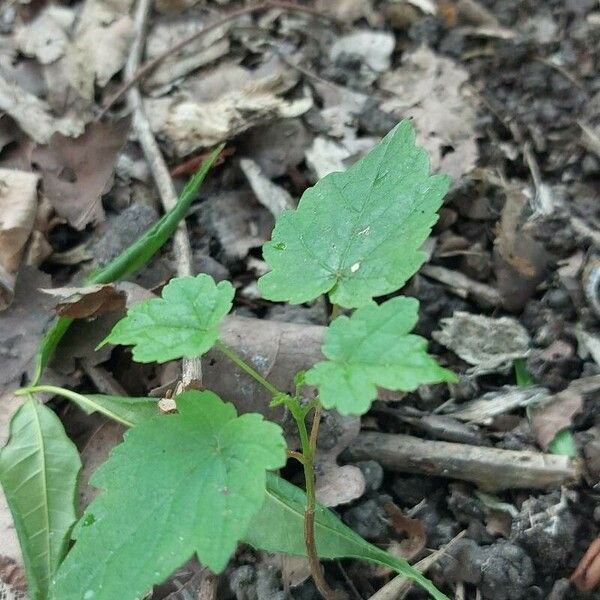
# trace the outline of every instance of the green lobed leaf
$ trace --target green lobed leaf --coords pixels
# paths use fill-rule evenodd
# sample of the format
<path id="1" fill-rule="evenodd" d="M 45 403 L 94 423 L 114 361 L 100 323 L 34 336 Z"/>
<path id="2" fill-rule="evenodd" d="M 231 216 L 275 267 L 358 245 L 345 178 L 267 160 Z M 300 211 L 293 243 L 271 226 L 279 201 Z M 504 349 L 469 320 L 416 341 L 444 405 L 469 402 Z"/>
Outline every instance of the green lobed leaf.
<path id="1" fill-rule="evenodd" d="M 47 407 L 31 398 L 21 406 L 11 419 L 9 443 L 0 451 L 0 481 L 13 517 L 23 556 L 28 581 L 29 595 L 32 600 L 46 600 L 50 580 L 67 550 L 70 531 L 76 519 L 75 505 L 77 478 L 81 463 L 76 447 L 68 438 L 58 417 Z"/>
<path id="2" fill-rule="evenodd" d="M 322 351 L 329 360 L 318 363 L 306 373 L 307 384 L 318 386 L 321 403 L 327 408 L 335 408 L 342 414 L 364 414 L 369 408 L 371 403 L 377 396 L 377 387 L 393 390 L 410 391 L 423 384 L 458 380 L 453 373 L 441 367 L 427 352 L 427 339 L 409 333 L 417 323 L 419 302 L 414 298 L 396 297 L 380 305 L 374 303 L 357 309 L 351 317 L 342 316 L 335 319 L 326 331 Z"/>
<path id="3" fill-rule="evenodd" d="M 87 284 L 102 283 L 110 283 L 126 276 L 134 273 L 143 267 L 175 232 L 179 224 L 185 217 L 191 204 L 196 197 L 199 189 L 207 174 L 224 147 L 223 143 L 211 152 L 184 188 L 178 198 L 176 205 L 161 218 L 120 254 L 108 264 L 90 274 L 85 280 Z M 42 374 L 59 343 L 75 319 L 68 317 L 59 317 L 48 330 L 41 342 L 35 358 L 35 368 L 32 380 L 32 385 L 39 383 Z"/>
<path id="4" fill-rule="evenodd" d="M 122 444 L 116 447 L 109 459 L 93 476 L 92 484 L 105 490 L 90 506 L 80 522 L 76 542 L 57 573 L 51 592 L 53 600 L 80 600 L 87 597 L 96 600 L 133 600 L 142 597 L 153 585 L 162 581 L 196 553 L 200 561 L 216 573 L 223 569 L 254 515 L 260 510 L 265 498 L 266 470 L 282 467 L 286 462 L 285 441 L 280 427 L 256 414 L 237 415 L 233 405 L 224 403 L 212 392 L 187 391 L 176 398 L 179 413 L 153 418 L 129 430 Z"/>
<path id="5" fill-rule="evenodd" d="M 133 358 L 138 362 L 163 362 L 184 357 L 193 358 L 206 353 L 219 338 L 219 324 L 231 309 L 234 290 L 230 282 L 224 280 L 217 285 L 209 275 L 201 274 L 195 277 L 189 276 L 172 279 L 162 292 L 162 298 L 151 299 L 135 305 L 128 310 L 127 316 L 117 323 L 101 345 L 107 343 L 129 345 L 133 345 Z"/>
<path id="6" fill-rule="evenodd" d="M 254 518 L 244 537 L 244 541 L 256 548 L 267 551 L 303 556 L 305 552 L 303 529 L 304 525 L 304 510 L 306 499 L 304 492 L 290 483 L 270 473 L 267 478 L 267 490 L 265 502 L 261 510 Z M 391 555 L 367 542 L 345 525 L 330 510 L 318 505 L 315 514 L 315 539 L 319 556 L 325 559 L 354 558 L 375 562 L 387 566 L 414 581 L 429 592 L 431 596 L 437 600 L 449 600 L 428 579 L 402 559 Z"/>
<path id="7" fill-rule="evenodd" d="M 296 210 L 283 212 L 278 219 L 270 241 L 263 246 L 264 258 L 272 270 L 259 279 L 258 286 L 263 296 L 269 300 L 286 301 L 296 304 L 312 300 L 323 293 L 329 293 L 332 303 L 349 308 L 364 305 L 373 298 L 396 291 L 417 271 L 424 261 L 425 255 L 419 248 L 428 236 L 449 185 L 448 178 L 440 175 L 430 176 L 427 153 L 415 144 L 415 134 L 410 121 L 403 121 L 392 130 L 370 153 L 345 172 L 329 174 L 305 192 Z"/>

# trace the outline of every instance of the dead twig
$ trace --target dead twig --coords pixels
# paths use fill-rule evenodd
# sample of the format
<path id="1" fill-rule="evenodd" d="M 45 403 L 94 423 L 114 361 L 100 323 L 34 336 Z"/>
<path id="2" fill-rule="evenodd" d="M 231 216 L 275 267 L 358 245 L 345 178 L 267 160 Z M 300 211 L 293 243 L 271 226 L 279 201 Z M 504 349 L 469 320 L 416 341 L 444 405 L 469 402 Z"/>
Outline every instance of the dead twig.
<path id="1" fill-rule="evenodd" d="M 496 289 L 486 284 L 471 279 L 461 272 L 434 265 L 424 265 L 421 270 L 422 274 L 443 284 L 449 287 L 449 291 L 462 298 L 472 297 L 481 304 L 488 306 L 495 307 L 501 306 L 502 302 L 500 294 Z"/>
<path id="2" fill-rule="evenodd" d="M 424 440 L 413 436 L 378 432 L 364 432 L 348 447 L 347 454 L 351 461 L 375 459 L 386 469 L 396 472 L 432 475 L 472 482 L 485 491 L 500 491 L 510 489 L 552 489 L 577 483 L 581 477 L 581 463 L 577 460 L 564 456 L 525 451 L 517 451 L 486 447 L 476 447 L 465 444 Z"/>
<path id="3" fill-rule="evenodd" d="M 126 80 L 133 82 L 128 87 L 128 101 L 133 113 L 133 125 L 136 135 L 154 179 L 161 199 L 162 204 L 165 210 L 171 209 L 177 202 L 177 194 L 166 163 L 159 148 L 145 113 L 141 94 L 138 88 L 134 85 L 137 80 L 134 75 L 137 71 L 143 52 L 148 17 L 151 7 L 151 0 L 139 0 L 134 21 L 136 34 L 132 44 L 130 54 L 125 69 Z M 173 247 L 177 265 L 177 275 L 182 276 L 193 274 L 193 258 L 186 225 L 182 220 L 175 234 Z M 201 363 L 200 359 L 188 359 L 184 358 L 182 362 L 182 376 L 181 385 L 185 388 L 194 382 L 200 382 L 202 378 Z"/>
<path id="4" fill-rule="evenodd" d="M 398 575 L 391 580 L 376 592 L 369 600 L 400 600 L 405 597 L 412 587 L 414 583 L 403 575 Z M 445 545 L 412 566 L 422 573 L 426 573 L 429 568 L 434 564 L 456 544 L 466 533 L 466 531 L 462 531 Z"/>
<path id="5" fill-rule="evenodd" d="M 305 14 L 317 18 L 334 21 L 333 17 L 324 14 L 308 6 L 297 5 L 293 2 L 277 1 L 268 1 L 259 4 L 255 4 L 235 9 L 218 18 L 201 29 L 187 36 L 174 45 L 140 66 L 141 58 L 141 51 L 134 69 L 126 68 L 125 76 L 126 82 L 105 103 L 96 120 L 102 119 L 107 113 L 109 109 L 141 80 L 151 73 L 163 60 L 179 51 L 190 43 L 212 31 L 240 17 L 252 14 L 274 9 Z M 134 56 L 134 47 L 129 57 Z M 137 35 L 133 45 L 136 45 Z"/>

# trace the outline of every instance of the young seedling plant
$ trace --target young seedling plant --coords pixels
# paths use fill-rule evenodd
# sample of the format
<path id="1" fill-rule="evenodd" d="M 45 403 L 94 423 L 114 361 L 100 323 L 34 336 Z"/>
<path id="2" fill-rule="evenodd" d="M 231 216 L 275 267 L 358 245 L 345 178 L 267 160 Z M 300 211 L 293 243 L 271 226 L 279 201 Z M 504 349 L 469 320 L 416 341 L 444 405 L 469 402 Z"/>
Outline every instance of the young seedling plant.
<path id="1" fill-rule="evenodd" d="M 262 550 L 307 556 L 314 581 L 321 595 L 328 600 L 337 597 L 325 580 L 320 560 L 347 556 L 381 563 L 414 580 L 438 600 L 446 598 L 431 582 L 405 562 L 366 542 L 316 502 L 314 462 L 322 410 L 337 410 L 344 415 L 363 415 L 377 396 L 377 388 L 410 391 L 420 385 L 456 380 L 453 373 L 441 367 L 426 351 L 426 340 L 410 333 L 418 318 L 418 301 L 399 295 L 378 303 L 373 300 L 397 292 L 422 264 L 426 256 L 420 249 L 435 221 L 449 182 L 444 175 L 430 175 L 426 152 L 417 146 L 411 123 L 403 120 L 370 153 L 345 172 L 329 174 L 304 193 L 296 210 L 284 211 L 278 219 L 271 239 L 262 249 L 270 270 L 257 284 L 264 299 L 295 304 L 307 303 L 326 293 L 331 304 L 331 322 L 324 335 L 323 360 L 294 377 L 294 390 L 279 389 L 221 340 L 220 327 L 233 306 L 234 288 L 227 280 L 217 284 L 209 275 L 171 279 L 159 297 L 133 306 L 102 343 L 132 346 L 133 360 L 146 363 L 198 357 L 215 347 L 270 393 L 272 406 L 285 404 L 297 426 L 301 449 L 288 449 L 280 426 L 256 414 L 237 415 L 235 408 L 210 391 L 185 391 L 175 398 L 177 413 L 158 416 L 153 400 L 82 394 L 45 385 L 33 385 L 19 393 L 54 392 L 65 396 L 89 411 L 98 410 L 130 427 L 123 441 L 93 476 L 92 483 L 102 491 L 70 532 L 75 510 L 54 506 L 46 508 L 41 530 L 47 531 L 58 521 L 55 543 L 36 552 L 23 495 L 23 458 L 20 431 L 36 418 L 39 405 L 32 398 L 13 419 L 11 440 L 0 455 L 0 477 L 18 527 L 30 583 L 36 581 L 33 600 L 133 600 L 140 598 L 194 555 L 216 574 L 225 568 L 240 540 Z M 305 492 L 274 474 L 290 458 L 299 461 L 304 472 Z M 45 465 L 52 484 L 58 468 L 49 457 Z M 69 534 L 76 541 L 64 559 Z M 44 414 L 56 429 L 59 420 Z M 36 576 L 35 569 L 42 569 L 46 579 Z M 73 495 L 75 484 L 62 495 Z"/>

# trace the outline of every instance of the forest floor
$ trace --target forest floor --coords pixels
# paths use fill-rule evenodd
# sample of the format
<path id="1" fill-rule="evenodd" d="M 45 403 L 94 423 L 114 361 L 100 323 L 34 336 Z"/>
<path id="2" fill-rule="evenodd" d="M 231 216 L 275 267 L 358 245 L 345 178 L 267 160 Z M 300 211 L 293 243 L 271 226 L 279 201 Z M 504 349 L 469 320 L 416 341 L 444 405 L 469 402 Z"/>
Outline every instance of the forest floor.
<path id="1" fill-rule="evenodd" d="M 453 182 L 427 247 L 428 261 L 402 292 L 421 301 L 417 332 L 430 340 L 430 351 L 461 377 L 457 384 L 425 386 L 410 394 L 382 396 L 361 420 L 326 415 L 320 438 L 319 497 L 363 537 L 414 562 L 434 553 L 428 575 L 447 595 L 461 599 L 514 600 L 600 598 L 600 557 L 572 582 L 568 581 L 600 529 L 600 4 L 593 0 L 318 0 L 308 15 L 279 7 L 231 19 L 161 60 L 137 81 L 148 122 L 178 191 L 197 167 L 204 152 L 221 141 L 227 144 L 221 160 L 206 180 L 187 219 L 194 271 L 233 281 L 236 291 L 234 314 L 258 320 L 249 351 L 269 354 L 268 371 L 284 372 L 294 348 L 279 348 L 281 322 L 322 327 L 329 321 L 325 298 L 300 307 L 266 302 L 260 297 L 255 280 L 266 271 L 260 250 L 282 208 L 294 208 L 306 188 L 328 173 L 348 168 L 403 118 L 412 118 L 419 142 L 430 154 L 432 171 L 450 174 Z M 7 440 L 9 418 L 23 400 L 11 393 L 30 378 L 35 351 L 57 305 L 71 305 L 85 274 L 111 260 L 154 222 L 163 211 L 154 167 L 143 153 L 124 93 L 114 99 L 129 76 L 124 70 L 135 38 L 144 44 L 143 64 L 239 6 L 226 1 L 155 0 L 145 36 L 139 31 L 134 0 L 6 1 L 0 7 L 0 312 L 0 444 Z M 124 311 L 104 301 L 86 308 L 58 350 L 44 381 L 85 392 L 164 396 L 179 381 L 179 364 L 138 365 L 124 348 L 96 347 Z M 303 560 L 284 560 L 242 548 L 218 581 L 192 562 L 154 591 L 152 600 L 197 598 L 208 580 L 220 600 L 312 600 L 318 597 Z M 83 506 L 93 494 L 85 482 L 121 438 L 124 428 L 97 415 L 87 415 L 59 398 L 46 397 L 80 450 L 84 464 L 80 500 Z M 378 591 L 393 576 L 383 569 L 348 561 L 327 564 L 327 579 L 353 599 L 426 598 L 420 589 Z M 257 397 L 250 401 L 228 366 L 205 371 L 204 384 L 238 405 L 286 421 Z M 177 271 L 178 258 L 170 242 L 136 277 L 129 295 L 157 292 Z M 0 502 L 0 580 L 18 590 L 20 554 L 5 501 Z M 405 450 L 388 451 L 395 435 L 404 434 Z M 299 472 L 290 466 L 284 475 L 300 485 Z"/>

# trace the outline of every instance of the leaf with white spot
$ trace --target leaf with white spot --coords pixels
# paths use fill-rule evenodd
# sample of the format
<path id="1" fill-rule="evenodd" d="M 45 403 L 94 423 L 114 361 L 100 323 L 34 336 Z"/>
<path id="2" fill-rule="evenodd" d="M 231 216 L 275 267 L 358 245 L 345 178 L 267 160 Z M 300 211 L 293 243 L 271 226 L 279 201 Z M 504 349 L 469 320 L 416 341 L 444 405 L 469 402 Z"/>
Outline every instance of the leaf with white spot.
<path id="1" fill-rule="evenodd" d="M 270 241 L 263 248 L 264 258 L 272 270 L 259 280 L 258 287 L 266 299 L 296 304 L 309 301 L 324 293 L 329 293 L 331 302 L 348 308 L 365 305 L 373 298 L 397 291 L 419 268 L 427 256 L 420 249 L 437 219 L 437 211 L 448 188 L 448 178 L 441 175 L 430 176 L 427 152 L 415 145 L 415 135 L 410 121 L 402 121 L 365 157 L 343 173 L 331 173 L 305 192 L 296 210 L 283 212 L 278 219 Z"/>

